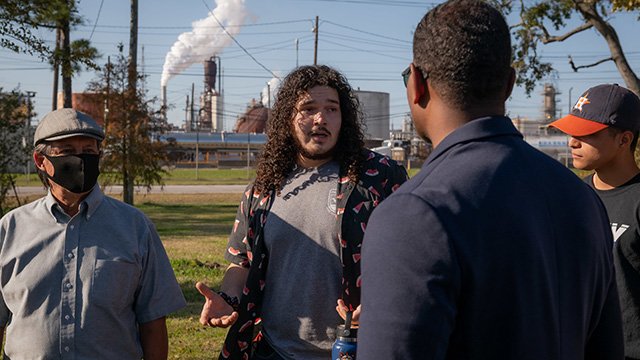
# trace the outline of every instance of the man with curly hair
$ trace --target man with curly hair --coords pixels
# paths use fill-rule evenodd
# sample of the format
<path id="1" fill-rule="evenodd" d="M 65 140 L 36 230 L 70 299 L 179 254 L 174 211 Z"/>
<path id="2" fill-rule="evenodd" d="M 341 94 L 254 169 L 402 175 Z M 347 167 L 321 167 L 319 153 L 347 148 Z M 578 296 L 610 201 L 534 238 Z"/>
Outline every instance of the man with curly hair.
<path id="1" fill-rule="evenodd" d="M 358 322 L 360 311 L 360 249 L 365 228 L 372 211 L 407 179 L 406 170 L 390 159 L 365 149 L 358 99 L 345 78 L 338 71 L 326 66 L 304 66 L 294 70 L 284 80 L 279 90 L 267 131 L 268 140 L 258 163 L 257 178 L 248 187 L 240 204 L 225 256 L 231 263 L 226 272 L 220 290 L 217 294 L 201 283 L 196 287 L 206 297 L 200 321 L 204 326 L 230 327 L 220 358 L 239 359 L 327 359 L 330 355 L 336 327 L 348 313 L 352 312 L 354 322 Z"/>
<path id="2" fill-rule="evenodd" d="M 595 193 L 575 175 L 558 162 L 527 144 L 505 113 L 505 102 L 510 95 L 515 78 L 511 63 L 510 30 L 499 11 L 482 0 L 454 0 L 438 5 L 425 15 L 414 33 L 413 61 L 403 73 L 410 110 L 418 134 L 432 141 L 434 149 L 421 171 L 378 207 L 372 216 L 363 242 L 362 263 L 362 312 L 358 342 L 358 359 L 623 359 L 622 329 L 612 254 L 613 240 L 605 209 Z M 400 246 L 410 252 L 395 251 Z"/>

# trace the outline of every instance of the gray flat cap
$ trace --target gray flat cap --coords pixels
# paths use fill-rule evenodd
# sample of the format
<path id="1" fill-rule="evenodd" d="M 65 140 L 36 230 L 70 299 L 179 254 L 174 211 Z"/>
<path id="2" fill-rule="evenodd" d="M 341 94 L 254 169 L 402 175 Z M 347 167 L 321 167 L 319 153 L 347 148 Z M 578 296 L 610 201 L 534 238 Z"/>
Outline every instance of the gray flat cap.
<path id="1" fill-rule="evenodd" d="M 85 136 L 94 138 L 100 141 L 104 139 L 105 135 L 103 129 L 98 125 L 96 121 L 86 114 L 76 110 L 68 108 L 63 108 L 51 112 L 44 116 L 36 128 L 34 136 L 34 146 L 44 141 L 53 141 L 76 136 Z"/>

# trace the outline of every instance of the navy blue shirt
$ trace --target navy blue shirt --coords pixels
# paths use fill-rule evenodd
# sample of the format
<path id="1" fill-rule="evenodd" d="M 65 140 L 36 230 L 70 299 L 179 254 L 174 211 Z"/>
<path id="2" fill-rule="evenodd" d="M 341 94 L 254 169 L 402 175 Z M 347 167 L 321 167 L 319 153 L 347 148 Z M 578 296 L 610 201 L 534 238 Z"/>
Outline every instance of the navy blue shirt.
<path id="1" fill-rule="evenodd" d="M 362 264 L 362 314 L 359 335 L 358 359 L 583 359 L 587 358 L 621 359 L 623 348 L 620 312 L 612 258 L 612 235 L 604 208 L 594 192 L 561 164 L 528 145 L 506 117 L 488 117 L 472 121 L 454 131 L 437 146 L 420 172 L 377 208 L 372 215 L 363 241 Z"/>

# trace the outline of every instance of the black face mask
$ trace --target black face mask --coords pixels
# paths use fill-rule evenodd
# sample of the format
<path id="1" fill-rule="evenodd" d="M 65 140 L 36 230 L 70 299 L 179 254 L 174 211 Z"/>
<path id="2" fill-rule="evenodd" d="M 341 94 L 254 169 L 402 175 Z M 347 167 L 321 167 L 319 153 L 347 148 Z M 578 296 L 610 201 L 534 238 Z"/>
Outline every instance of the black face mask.
<path id="1" fill-rule="evenodd" d="M 64 188 L 74 193 L 83 193 L 92 189 L 96 184 L 99 173 L 99 155 L 95 154 L 73 154 L 75 155 L 53 156 L 44 155 L 52 164 L 54 168 L 54 176 L 45 173 L 45 176 Z"/>

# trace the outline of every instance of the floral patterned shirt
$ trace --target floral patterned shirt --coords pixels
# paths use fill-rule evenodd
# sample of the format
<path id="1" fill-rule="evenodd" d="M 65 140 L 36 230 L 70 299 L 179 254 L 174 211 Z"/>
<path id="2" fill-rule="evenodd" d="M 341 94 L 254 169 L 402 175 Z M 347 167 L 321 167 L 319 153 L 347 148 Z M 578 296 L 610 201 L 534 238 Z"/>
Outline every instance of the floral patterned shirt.
<path id="1" fill-rule="evenodd" d="M 273 201 L 274 192 L 259 194 L 254 191 L 253 184 L 249 184 L 242 198 L 228 243 L 228 249 L 225 258 L 231 262 L 250 269 L 239 305 L 239 318 L 229 330 L 219 358 L 249 360 L 254 348 L 253 344 L 260 340 L 261 307 L 267 269 L 269 259 L 263 237 L 263 229 Z M 359 177 L 358 184 L 354 183 L 341 171 L 336 198 L 336 221 L 341 249 L 343 300 L 352 311 L 360 304 L 360 251 L 364 234 L 369 217 L 376 206 L 395 191 L 408 178 L 405 169 L 387 157 L 367 150 L 367 159 L 363 165 L 363 172 Z"/>

